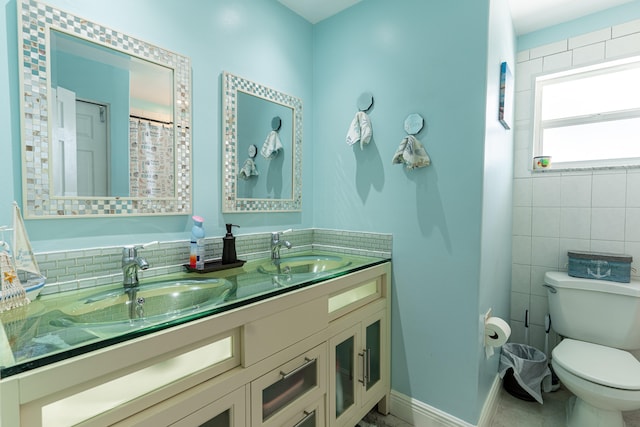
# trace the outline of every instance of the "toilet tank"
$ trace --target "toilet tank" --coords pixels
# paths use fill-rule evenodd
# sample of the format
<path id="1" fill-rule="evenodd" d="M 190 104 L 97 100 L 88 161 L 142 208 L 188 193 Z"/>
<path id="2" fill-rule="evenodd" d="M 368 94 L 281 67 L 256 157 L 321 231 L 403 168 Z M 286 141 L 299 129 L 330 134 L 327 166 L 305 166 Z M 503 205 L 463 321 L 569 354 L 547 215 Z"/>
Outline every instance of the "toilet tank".
<path id="1" fill-rule="evenodd" d="M 547 290 L 552 328 L 562 336 L 626 350 L 640 350 L 640 282 L 620 283 L 591 279 L 586 279 L 571 277 L 565 272 L 547 272 L 544 279 Z"/>

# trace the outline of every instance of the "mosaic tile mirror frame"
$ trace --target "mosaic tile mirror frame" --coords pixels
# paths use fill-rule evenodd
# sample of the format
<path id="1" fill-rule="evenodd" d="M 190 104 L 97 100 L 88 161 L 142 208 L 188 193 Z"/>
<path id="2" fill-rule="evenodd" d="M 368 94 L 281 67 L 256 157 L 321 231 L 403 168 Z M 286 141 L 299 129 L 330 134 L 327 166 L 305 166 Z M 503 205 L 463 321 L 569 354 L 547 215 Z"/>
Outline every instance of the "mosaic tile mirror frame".
<path id="1" fill-rule="evenodd" d="M 18 35 L 20 42 L 19 55 L 22 66 L 20 73 L 21 97 L 23 211 L 26 218 L 58 218 L 84 216 L 141 215 L 165 215 L 188 214 L 192 211 L 191 158 L 191 67 L 189 58 L 139 40 L 119 32 L 33 0 L 22 0 L 17 2 L 18 14 Z M 119 197 L 57 196 L 52 189 L 52 137 L 51 114 L 53 103 L 50 76 L 50 35 L 52 29 L 173 70 L 173 135 L 174 171 L 168 190 L 159 196 L 140 193 L 137 197 Z"/>
<path id="2" fill-rule="evenodd" d="M 222 105 L 223 124 L 222 165 L 223 172 L 222 189 L 222 212 L 250 213 L 255 212 L 293 212 L 302 210 L 302 158 L 303 108 L 301 99 L 273 89 L 224 71 L 222 77 L 223 94 Z M 240 149 L 239 134 L 239 123 L 249 121 L 239 117 L 238 100 L 238 93 L 244 93 L 290 109 L 292 119 L 288 121 L 282 120 L 282 126 L 292 126 L 285 131 L 292 136 L 292 142 L 282 141 L 283 149 L 282 154 L 277 155 L 290 160 L 292 164 L 290 169 L 282 169 L 291 171 L 291 176 L 282 176 L 282 180 L 291 180 L 291 194 L 281 198 L 275 197 L 267 198 L 249 197 L 238 192 L 240 181 L 239 173 L 244 162 L 248 156 L 246 152 Z M 258 170 L 258 175 L 254 179 L 266 179 L 272 171 Z M 260 158 L 263 147 L 263 139 L 257 141 L 257 157 Z M 264 137 L 271 128 L 265 127 Z M 251 143 L 243 142 L 243 147 Z M 278 131 L 283 134 L 283 129 Z"/>

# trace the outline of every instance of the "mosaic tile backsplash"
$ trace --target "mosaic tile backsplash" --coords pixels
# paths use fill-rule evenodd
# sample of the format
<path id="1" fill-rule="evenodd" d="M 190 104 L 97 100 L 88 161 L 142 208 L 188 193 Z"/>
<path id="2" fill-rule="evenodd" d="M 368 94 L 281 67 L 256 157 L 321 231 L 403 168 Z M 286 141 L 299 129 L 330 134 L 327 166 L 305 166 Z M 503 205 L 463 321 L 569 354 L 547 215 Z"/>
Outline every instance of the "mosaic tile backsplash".
<path id="1" fill-rule="evenodd" d="M 47 279 L 42 295 L 111 284 L 122 280 L 121 260 L 122 256 L 122 245 L 113 247 L 93 248 L 81 250 L 38 253 L 36 255 L 40 269 Z M 387 234 L 320 229 L 305 229 L 287 232 L 282 237 L 292 243 L 292 248 L 285 254 L 307 251 L 313 249 L 349 254 L 385 258 L 391 257 L 392 247 L 392 235 Z M 183 264 L 189 261 L 189 239 L 184 240 L 163 242 L 155 246 L 140 250 L 139 254 L 149 261 L 150 269 L 138 273 L 141 279 L 179 272 L 184 270 Z M 236 251 L 239 258 L 247 261 L 270 257 L 270 233 L 257 233 L 236 236 Z M 206 238 L 206 259 L 220 258 L 222 253 L 222 236 Z"/>

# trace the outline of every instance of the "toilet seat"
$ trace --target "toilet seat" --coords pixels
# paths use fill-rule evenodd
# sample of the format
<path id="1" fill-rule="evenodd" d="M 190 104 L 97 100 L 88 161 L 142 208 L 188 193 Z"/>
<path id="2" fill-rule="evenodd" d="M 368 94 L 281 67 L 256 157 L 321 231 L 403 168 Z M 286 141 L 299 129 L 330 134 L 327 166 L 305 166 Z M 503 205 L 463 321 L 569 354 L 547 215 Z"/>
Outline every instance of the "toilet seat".
<path id="1" fill-rule="evenodd" d="M 625 390 L 640 390 L 640 362 L 636 359 L 629 352 L 600 345 L 571 339 L 564 339 L 552 352 L 553 361 L 566 370 L 574 375 L 597 384 L 613 388 Z"/>

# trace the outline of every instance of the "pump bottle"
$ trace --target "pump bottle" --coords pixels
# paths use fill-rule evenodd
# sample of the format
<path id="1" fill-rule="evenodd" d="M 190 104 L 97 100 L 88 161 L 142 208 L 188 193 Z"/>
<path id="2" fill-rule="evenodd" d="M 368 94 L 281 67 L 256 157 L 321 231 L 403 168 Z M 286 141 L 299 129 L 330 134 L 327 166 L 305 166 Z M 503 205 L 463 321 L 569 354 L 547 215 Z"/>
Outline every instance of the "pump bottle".
<path id="1" fill-rule="evenodd" d="M 237 262 L 237 257 L 235 243 L 235 238 L 232 233 L 232 227 L 239 227 L 238 225 L 226 224 L 226 228 L 227 232 L 223 239 L 223 243 L 222 264 L 229 264 Z"/>

